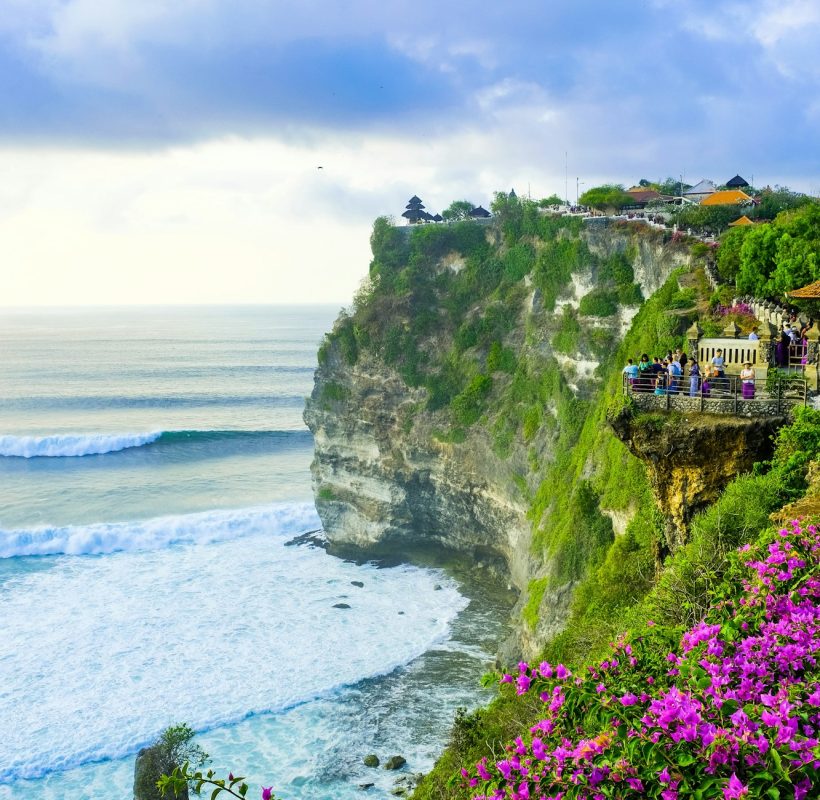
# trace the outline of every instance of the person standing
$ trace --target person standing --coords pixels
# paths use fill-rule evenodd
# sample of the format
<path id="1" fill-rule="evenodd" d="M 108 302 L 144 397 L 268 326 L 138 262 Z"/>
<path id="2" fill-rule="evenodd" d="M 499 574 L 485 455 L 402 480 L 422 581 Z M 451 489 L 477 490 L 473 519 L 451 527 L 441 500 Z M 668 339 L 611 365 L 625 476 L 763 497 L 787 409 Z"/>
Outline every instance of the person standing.
<path id="1" fill-rule="evenodd" d="M 740 378 L 742 385 L 742 395 L 744 400 L 749 400 L 754 398 L 755 394 L 755 383 L 754 385 L 755 373 L 750 362 L 746 361 L 743 366 L 743 369 L 740 373 Z"/>
<path id="2" fill-rule="evenodd" d="M 637 380 L 639 373 L 639 369 L 638 365 L 634 364 L 632 358 L 627 359 L 627 364 L 622 371 L 629 387 L 632 388 Z"/>
<path id="3" fill-rule="evenodd" d="M 696 359 L 693 358 L 691 362 L 689 376 L 689 393 L 690 397 L 695 397 L 698 395 L 700 378 L 700 373 L 698 364 Z"/>

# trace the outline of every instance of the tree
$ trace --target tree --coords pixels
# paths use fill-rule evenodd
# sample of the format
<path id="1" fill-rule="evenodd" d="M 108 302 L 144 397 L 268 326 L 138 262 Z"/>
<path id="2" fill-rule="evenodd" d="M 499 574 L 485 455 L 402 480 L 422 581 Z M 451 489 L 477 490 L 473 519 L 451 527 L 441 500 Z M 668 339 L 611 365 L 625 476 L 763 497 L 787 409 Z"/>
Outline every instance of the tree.
<path id="1" fill-rule="evenodd" d="M 716 257 L 716 264 L 718 272 L 723 281 L 733 284 L 740 270 L 741 260 L 741 250 L 746 234 L 751 231 L 751 226 L 741 226 L 728 229 L 721 237 Z"/>
<path id="2" fill-rule="evenodd" d="M 466 200 L 458 200 L 452 202 L 450 206 L 442 212 L 442 216 L 445 221 L 453 221 L 467 219 L 471 210 L 475 207 L 473 203 Z"/>
<path id="3" fill-rule="evenodd" d="M 622 185 L 606 184 L 601 186 L 595 187 L 590 189 L 580 196 L 579 201 L 580 205 L 590 206 L 599 210 L 612 211 L 617 211 L 628 205 L 632 204 L 634 200 L 630 195 L 626 193 Z"/>
<path id="4" fill-rule="evenodd" d="M 538 201 L 537 205 L 542 208 L 547 208 L 551 206 L 558 205 L 562 205 L 566 202 L 556 194 L 553 194 L 548 197 L 543 198 Z"/>
<path id="5" fill-rule="evenodd" d="M 169 775 L 185 765 L 190 765 L 195 769 L 209 761 L 209 755 L 198 745 L 193 740 L 195 733 L 189 725 L 182 723 L 167 728 L 151 746 L 140 751 L 138 755 L 134 783 L 134 797 L 138 800 L 161 800 L 163 794 L 157 789 L 157 782 L 164 775 Z"/>

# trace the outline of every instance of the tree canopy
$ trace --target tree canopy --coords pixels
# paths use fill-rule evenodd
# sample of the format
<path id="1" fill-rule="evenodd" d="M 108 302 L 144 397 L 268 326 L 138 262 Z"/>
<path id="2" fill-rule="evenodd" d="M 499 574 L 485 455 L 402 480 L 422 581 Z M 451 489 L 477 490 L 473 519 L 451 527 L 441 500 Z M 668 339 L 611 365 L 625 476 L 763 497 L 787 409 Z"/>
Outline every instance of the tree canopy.
<path id="1" fill-rule="evenodd" d="M 729 242 L 728 252 L 724 259 L 727 264 L 737 257 L 732 253 L 740 241 L 737 277 L 737 288 L 742 292 L 762 296 L 777 296 L 820 279 L 820 203 L 813 202 L 798 209 L 782 212 L 770 223 L 761 224 L 741 236 L 734 233 L 723 240 Z"/>
<path id="2" fill-rule="evenodd" d="M 467 219 L 470 211 L 474 208 L 474 204 L 467 200 L 456 200 L 451 203 L 449 207 L 442 212 L 443 219 L 447 221 L 451 221 Z"/>
<path id="3" fill-rule="evenodd" d="M 617 184 L 606 184 L 601 186 L 591 188 L 582 194 L 579 199 L 580 204 L 602 210 L 619 210 L 628 205 L 632 204 L 634 200 L 624 189 L 623 185 Z"/>

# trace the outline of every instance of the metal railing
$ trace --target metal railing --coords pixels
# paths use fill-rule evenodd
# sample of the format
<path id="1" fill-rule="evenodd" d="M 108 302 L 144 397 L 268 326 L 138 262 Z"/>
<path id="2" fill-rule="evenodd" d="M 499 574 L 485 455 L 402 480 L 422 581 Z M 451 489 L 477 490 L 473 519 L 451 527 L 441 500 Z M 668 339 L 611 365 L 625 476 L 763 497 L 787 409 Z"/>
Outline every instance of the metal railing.
<path id="1" fill-rule="evenodd" d="M 623 391 L 641 410 L 650 411 L 675 410 L 693 412 L 728 414 L 743 416 L 781 416 L 795 406 L 806 405 L 808 401 L 808 386 L 805 378 L 779 375 L 751 380 L 743 380 L 737 375 L 704 378 L 697 376 L 689 376 L 673 378 L 663 372 L 651 373 L 645 372 L 634 380 L 623 374 Z"/>

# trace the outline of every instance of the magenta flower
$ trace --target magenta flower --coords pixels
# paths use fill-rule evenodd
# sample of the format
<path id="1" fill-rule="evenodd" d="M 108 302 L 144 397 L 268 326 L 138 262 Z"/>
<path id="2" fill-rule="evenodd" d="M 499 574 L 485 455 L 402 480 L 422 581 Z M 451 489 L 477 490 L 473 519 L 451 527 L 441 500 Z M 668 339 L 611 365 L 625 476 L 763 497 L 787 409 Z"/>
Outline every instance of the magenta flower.
<path id="1" fill-rule="evenodd" d="M 271 800 L 272 794 L 272 787 L 262 787 L 262 800 Z"/>
<path id="2" fill-rule="evenodd" d="M 738 800 L 741 798 L 748 796 L 749 791 L 747 786 L 743 785 L 741 781 L 737 777 L 735 773 L 732 773 L 728 783 L 723 792 L 725 800 Z"/>

